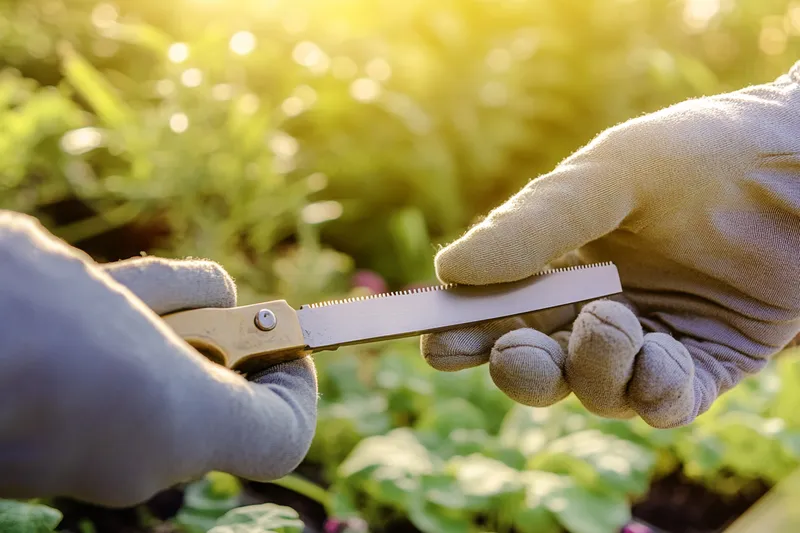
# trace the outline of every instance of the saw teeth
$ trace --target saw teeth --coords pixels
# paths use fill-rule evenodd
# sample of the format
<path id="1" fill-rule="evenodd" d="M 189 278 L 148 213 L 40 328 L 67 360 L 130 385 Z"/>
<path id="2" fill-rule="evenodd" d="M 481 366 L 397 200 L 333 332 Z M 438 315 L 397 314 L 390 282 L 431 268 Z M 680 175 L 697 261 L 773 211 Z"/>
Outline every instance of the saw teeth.
<path id="1" fill-rule="evenodd" d="M 300 309 L 311 309 L 368 300 L 396 296 L 409 295 L 434 291 L 445 290 L 455 287 L 458 284 L 450 284 L 436 285 L 427 287 L 375 294 L 371 295 L 346 298 L 347 299 L 337 299 L 302 305 Z M 597 263 L 552 269 L 541 271 L 533 276 L 538 276 L 548 274 L 579 270 L 599 267 L 610 266 L 614 263 L 610 262 Z"/>
<path id="2" fill-rule="evenodd" d="M 398 291 L 362 296 L 348 298 L 346 299 L 332 300 L 303 305 L 301 308 L 316 308 L 334 305 L 343 304 L 386 297 L 408 295 L 428 292 L 448 289 L 455 286 L 455 284 L 448 284 L 444 285 L 438 285 Z"/>

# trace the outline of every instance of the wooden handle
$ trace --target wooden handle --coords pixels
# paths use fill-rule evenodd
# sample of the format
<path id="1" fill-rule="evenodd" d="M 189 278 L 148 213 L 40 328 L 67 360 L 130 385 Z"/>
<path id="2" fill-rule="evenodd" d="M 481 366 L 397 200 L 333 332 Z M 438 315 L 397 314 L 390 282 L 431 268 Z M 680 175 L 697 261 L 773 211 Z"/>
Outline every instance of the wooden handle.
<path id="1" fill-rule="evenodd" d="M 213 361 L 229 368 L 245 372 L 254 371 L 282 362 L 298 359 L 307 355 L 304 338 L 296 312 L 285 300 L 277 300 L 269 302 L 232 308 L 205 308 L 174 313 L 163 317 L 170 327 L 192 346 Z"/>

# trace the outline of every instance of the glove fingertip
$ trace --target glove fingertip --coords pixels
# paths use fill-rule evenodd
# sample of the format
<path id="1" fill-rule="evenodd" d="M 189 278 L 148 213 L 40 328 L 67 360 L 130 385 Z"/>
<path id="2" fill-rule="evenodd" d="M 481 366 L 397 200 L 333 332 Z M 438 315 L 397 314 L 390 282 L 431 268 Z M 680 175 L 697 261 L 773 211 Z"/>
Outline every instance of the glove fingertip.
<path id="1" fill-rule="evenodd" d="M 436 370 L 444 372 L 451 372 L 473 367 L 486 363 L 489 359 L 490 346 L 486 346 L 482 336 L 474 335 L 471 330 L 455 330 L 439 333 L 422 335 L 420 339 L 420 350 L 426 362 Z"/>
<path id="2" fill-rule="evenodd" d="M 494 382 L 505 394 L 518 403 L 535 407 L 545 407 L 553 404 L 567 396 L 571 391 L 564 377 L 563 370 L 565 354 L 558 342 L 535 329 L 523 328 L 508 333 L 499 339 L 491 352 L 490 367 L 490 374 Z"/>
<path id="3" fill-rule="evenodd" d="M 688 350 L 681 342 L 669 335 L 662 333 L 651 333 L 645 336 L 642 348 L 636 359 L 633 375 L 628 390 L 629 403 L 641 418 L 653 427 L 663 429 L 677 427 L 688 424 L 696 417 L 698 410 L 698 399 L 695 394 L 696 376 L 694 362 Z"/>
<path id="4" fill-rule="evenodd" d="M 115 280 L 127 288 L 158 314 L 162 314 L 187 309 L 206 307 L 226 308 L 235 306 L 237 301 L 237 290 L 233 279 L 221 265 L 209 260 L 184 259 L 180 260 L 155 257 L 141 257 L 102 265 L 103 270 Z"/>

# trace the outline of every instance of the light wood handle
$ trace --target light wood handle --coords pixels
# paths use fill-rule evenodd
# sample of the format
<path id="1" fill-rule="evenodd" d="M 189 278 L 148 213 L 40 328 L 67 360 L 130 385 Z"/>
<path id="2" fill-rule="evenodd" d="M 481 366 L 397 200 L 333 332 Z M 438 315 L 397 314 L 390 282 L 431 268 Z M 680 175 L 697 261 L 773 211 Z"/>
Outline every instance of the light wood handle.
<path id="1" fill-rule="evenodd" d="M 304 338 L 296 312 L 284 299 L 263 303 L 231 308 L 206 308 L 177 312 L 163 317 L 167 324 L 189 344 L 213 361 L 229 368 L 246 372 L 255 371 L 278 363 L 301 358 L 307 355 Z M 257 324 L 261 312 L 261 329 Z M 264 329 L 272 324 L 274 318 L 273 329 Z"/>

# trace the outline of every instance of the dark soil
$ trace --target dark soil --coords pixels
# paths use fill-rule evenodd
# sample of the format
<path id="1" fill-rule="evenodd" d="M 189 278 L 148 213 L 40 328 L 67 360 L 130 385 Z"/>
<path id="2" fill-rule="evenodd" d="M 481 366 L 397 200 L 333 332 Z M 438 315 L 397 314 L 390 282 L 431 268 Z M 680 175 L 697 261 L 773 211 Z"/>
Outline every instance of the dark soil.
<path id="1" fill-rule="evenodd" d="M 766 493 L 769 487 L 762 483 L 755 483 L 734 497 L 723 497 L 708 490 L 702 485 L 687 479 L 678 471 L 653 483 L 647 496 L 633 507 L 633 516 L 668 533 L 717 533 L 722 531 Z"/>
<path id="2" fill-rule="evenodd" d="M 88 521 L 92 523 L 96 533 L 169 533 L 169 529 L 157 529 L 149 528 L 142 523 L 143 509 L 147 511 L 150 515 L 160 520 L 166 520 L 175 516 L 183 504 L 183 491 L 179 489 L 171 489 L 159 493 L 140 508 L 111 509 L 87 504 L 67 499 L 58 499 L 51 503 L 63 512 L 64 517 L 57 530 L 62 531 L 80 533 L 81 521 Z"/>

